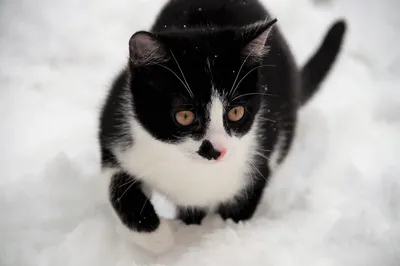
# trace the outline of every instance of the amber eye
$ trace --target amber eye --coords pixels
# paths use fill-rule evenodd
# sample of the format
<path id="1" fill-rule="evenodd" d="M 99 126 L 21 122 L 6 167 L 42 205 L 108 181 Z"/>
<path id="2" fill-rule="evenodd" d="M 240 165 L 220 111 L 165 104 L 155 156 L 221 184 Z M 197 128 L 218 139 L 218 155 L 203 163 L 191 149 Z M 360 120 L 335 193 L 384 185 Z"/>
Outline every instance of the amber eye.
<path id="1" fill-rule="evenodd" d="M 244 115 L 244 112 L 245 110 L 243 106 L 239 106 L 235 107 L 232 107 L 234 108 L 230 109 L 227 115 L 229 120 L 233 122 L 239 121 Z"/>
<path id="2" fill-rule="evenodd" d="M 187 126 L 191 125 L 194 121 L 195 117 L 194 113 L 190 111 L 180 111 L 175 114 L 175 118 L 178 123 L 183 126 Z"/>

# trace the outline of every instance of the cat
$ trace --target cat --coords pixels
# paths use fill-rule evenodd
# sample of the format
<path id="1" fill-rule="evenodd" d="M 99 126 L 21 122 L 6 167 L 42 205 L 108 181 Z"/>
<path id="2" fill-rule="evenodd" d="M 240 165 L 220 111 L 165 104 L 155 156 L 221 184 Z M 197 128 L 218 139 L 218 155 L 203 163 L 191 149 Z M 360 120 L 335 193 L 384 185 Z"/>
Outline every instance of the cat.
<path id="1" fill-rule="evenodd" d="M 164 252 L 173 244 L 173 238 L 169 221 L 158 216 L 149 198 L 153 190 L 161 193 L 179 207 L 178 218 L 186 224 L 200 224 L 207 213 L 216 212 L 224 219 L 231 219 L 236 222 L 249 220 L 256 210 L 271 172 L 271 157 L 275 157 L 275 164 L 279 165 L 288 153 L 295 133 L 297 112 L 316 92 L 339 54 L 346 27 L 345 20 L 337 20 L 330 29 L 322 44 L 303 68 L 299 69 L 284 38 L 276 25 L 277 19 L 269 19 L 269 13 L 258 0 L 169 0 L 161 10 L 150 31 L 139 31 L 133 34 L 129 41 L 129 58 L 127 65 L 115 79 L 101 109 L 99 132 L 102 171 L 109 184 L 109 202 L 120 221 L 131 233 L 135 243 L 153 252 Z"/>

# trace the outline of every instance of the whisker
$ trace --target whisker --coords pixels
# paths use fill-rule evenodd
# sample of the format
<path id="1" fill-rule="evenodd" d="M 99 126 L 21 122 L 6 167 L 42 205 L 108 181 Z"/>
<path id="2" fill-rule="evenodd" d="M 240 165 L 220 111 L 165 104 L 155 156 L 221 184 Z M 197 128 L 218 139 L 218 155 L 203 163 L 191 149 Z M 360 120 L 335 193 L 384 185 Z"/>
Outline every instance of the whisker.
<path id="1" fill-rule="evenodd" d="M 269 67 L 274 67 L 274 65 L 270 65 L 262 64 L 264 65 L 260 65 L 253 68 L 247 72 L 237 84 L 234 89 L 232 93 L 229 94 L 234 94 L 241 83 L 250 73 L 259 68 L 268 66 Z"/>
<path id="2" fill-rule="evenodd" d="M 133 182 L 137 182 L 137 179 L 133 179 L 119 186 L 119 188 L 123 187 L 124 186 L 132 183 Z"/>
<path id="3" fill-rule="evenodd" d="M 228 96 L 233 94 L 233 92 L 232 92 L 235 86 L 237 80 L 239 76 L 244 65 L 248 59 L 249 57 L 252 53 L 254 49 L 251 51 L 250 52 L 242 63 L 239 69 L 233 84 L 231 89 L 230 90 L 228 94 Z"/>
<path id="4" fill-rule="evenodd" d="M 248 161 L 259 174 L 267 181 L 268 181 L 265 177 L 258 169 L 251 160 L 248 160 Z"/>
<path id="5" fill-rule="evenodd" d="M 276 123 L 276 120 L 269 119 L 261 116 L 258 118 L 266 121 L 268 121 Z"/>
<path id="6" fill-rule="evenodd" d="M 158 164 L 156 168 L 153 165 L 152 167 L 149 171 L 145 171 L 145 173 L 144 173 L 138 177 L 132 180 L 135 180 L 129 186 L 122 194 L 119 198 L 120 201 L 127 192 L 128 192 L 131 187 L 139 181 L 142 177 L 159 169 L 161 165 L 167 164 L 167 162 L 163 162 L 163 163 Z"/>
<path id="7" fill-rule="evenodd" d="M 255 151 L 255 154 L 260 156 L 268 161 L 272 160 L 271 159 L 263 154 L 259 152 Z"/>
<path id="8" fill-rule="evenodd" d="M 146 200 L 143 205 L 139 215 L 141 215 L 147 202 L 148 202 L 151 197 L 153 193 L 152 191 L 150 194 L 151 195 L 148 195 Z"/>
<path id="9" fill-rule="evenodd" d="M 253 178 L 255 177 L 251 176 L 250 180 L 251 184 L 251 194 L 255 193 L 254 192 L 254 182 Z"/>
<path id="10" fill-rule="evenodd" d="M 166 69 L 172 73 L 182 84 L 186 89 L 186 90 L 190 91 L 189 90 L 187 86 L 184 82 L 174 71 L 167 67 L 161 64 L 155 64 L 162 67 Z"/>
<path id="11" fill-rule="evenodd" d="M 235 100 L 240 98 L 243 97 L 251 95 L 256 95 L 271 96 L 278 97 L 279 95 L 272 94 L 262 93 L 246 93 L 248 94 L 243 94 L 239 95 L 231 100 L 229 101 L 231 102 L 235 101 Z"/>
<path id="12" fill-rule="evenodd" d="M 244 107 L 245 112 L 250 115 L 251 115 L 251 114 L 247 108 L 248 107 Z"/>
<path id="13" fill-rule="evenodd" d="M 194 94 L 193 94 L 192 90 L 191 90 L 189 85 L 181 68 L 172 51 L 173 50 L 170 50 L 171 54 L 179 69 L 185 82 L 187 86 L 186 88 L 191 97 L 194 98 Z"/>
<path id="14" fill-rule="evenodd" d="M 269 152 L 273 151 L 274 150 L 265 149 L 258 147 L 257 150 L 259 150 Z"/>
<path id="15" fill-rule="evenodd" d="M 124 192 L 118 199 L 119 200 L 121 200 L 123 197 L 127 192 L 136 182 L 133 182 L 132 183 Z M 138 179 L 134 180 L 136 181 Z"/>

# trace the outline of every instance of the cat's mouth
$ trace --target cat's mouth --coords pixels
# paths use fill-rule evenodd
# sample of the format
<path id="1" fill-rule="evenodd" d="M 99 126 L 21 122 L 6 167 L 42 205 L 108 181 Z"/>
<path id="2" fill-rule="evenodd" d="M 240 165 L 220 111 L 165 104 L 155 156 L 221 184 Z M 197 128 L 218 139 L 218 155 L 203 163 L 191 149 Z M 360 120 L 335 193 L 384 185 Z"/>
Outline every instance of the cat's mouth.
<path id="1" fill-rule="evenodd" d="M 220 149 L 216 149 L 212 143 L 208 140 L 204 140 L 201 145 L 197 153 L 198 154 L 202 157 L 210 161 L 221 161 L 226 154 L 227 150 L 224 148 Z"/>

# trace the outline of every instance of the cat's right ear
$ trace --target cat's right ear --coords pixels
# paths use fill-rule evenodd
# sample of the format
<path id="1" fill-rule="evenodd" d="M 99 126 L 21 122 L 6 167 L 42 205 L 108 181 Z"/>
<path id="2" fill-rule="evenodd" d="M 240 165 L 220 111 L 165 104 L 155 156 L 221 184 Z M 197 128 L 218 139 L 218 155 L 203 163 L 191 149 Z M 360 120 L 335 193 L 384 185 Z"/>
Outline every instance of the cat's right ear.
<path id="1" fill-rule="evenodd" d="M 132 35 L 129 41 L 129 53 L 130 63 L 134 66 L 145 66 L 157 64 L 167 61 L 169 58 L 167 51 L 164 46 L 157 38 L 157 37 L 150 33 L 145 31 L 139 31 Z"/>
<path id="2" fill-rule="evenodd" d="M 239 31 L 239 35 L 244 41 L 245 45 L 242 51 L 241 56 L 248 62 L 260 62 L 264 57 L 267 54 L 268 50 L 267 40 L 271 32 L 272 28 L 277 21 L 277 18 L 272 20 L 266 20 L 253 23 L 244 27 Z"/>

